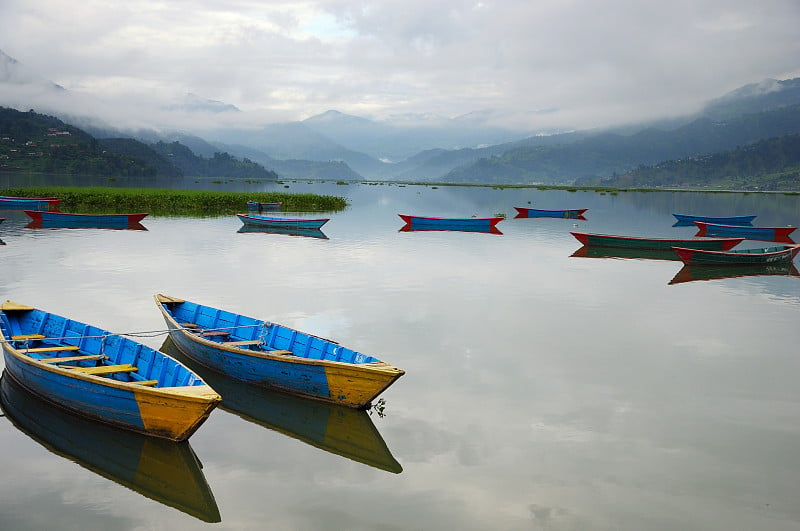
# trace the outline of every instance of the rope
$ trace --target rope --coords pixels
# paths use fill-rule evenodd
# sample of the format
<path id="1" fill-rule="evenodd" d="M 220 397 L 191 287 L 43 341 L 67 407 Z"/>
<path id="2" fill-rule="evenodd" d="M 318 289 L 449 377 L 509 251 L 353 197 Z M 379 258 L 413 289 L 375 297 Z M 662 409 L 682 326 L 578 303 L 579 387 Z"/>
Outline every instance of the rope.
<path id="1" fill-rule="evenodd" d="M 68 339 L 100 339 L 103 346 L 108 337 L 116 336 L 133 337 L 156 337 L 170 334 L 170 329 L 164 329 L 162 330 L 139 331 L 115 333 L 108 333 L 100 335 L 73 336 L 53 337 L 47 337 L 39 339 L 41 341 L 48 341 L 55 342 Z M 234 326 L 215 328 L 204 328 L 205 331 L 214 331 L 231 330 L 245 328 L 261 327 L 261 324 L 248 325 Z M 10 343 L 19 341 L 20 340 L 0 339 L 0 344 L 5 343 Z M 25 339 L 26 347 L 31 339 Z"/>

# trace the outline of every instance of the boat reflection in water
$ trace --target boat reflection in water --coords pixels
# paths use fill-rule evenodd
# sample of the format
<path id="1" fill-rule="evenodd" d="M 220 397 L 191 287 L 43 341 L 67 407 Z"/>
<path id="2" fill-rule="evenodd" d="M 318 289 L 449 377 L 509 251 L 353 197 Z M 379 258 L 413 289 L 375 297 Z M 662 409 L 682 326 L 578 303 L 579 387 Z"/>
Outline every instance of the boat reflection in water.
<path id="1" fill-rule="evenodd" d="M 219 407 L 248 421 L 299 440 L 320 449 L 372 467 L 394 473 L 402 473 L 402 467 L 392 455 L 367 411 L 350 408 L 295 396 L 254 386 L 228 378 L 192 361 L 178 350 L 171 338 L 167 338 L 161 347 L 161 351 L 177 359 L 195 371 L 223 397 Z"/>
<path id="2" fill-rule="evenodd" d="M 76 225 L 67 223 L 62 223 L 58 221 L 46 221 L 36 220 L 28 223 L 24 228 L 31 229 L 94 229 L 117 230 L 132 230 L 145 231 L 149 230 L 145 226 L 138 222 L 134 222 L 125 227 L 114 227 L 104 226 L 101 224 L 94 225 L 89 222 L 80 225 Z"/>
<path id="3" fill-rule="evenodd" d="M 307 237 L 322 239 L 329 239 L 325 233 L 320 228 L 297 228 L 265 227 L 250 225 L 244 225 L 236 231 L 239 233 L 257 233 L 278 234 L 294 236 Z"/>
<path id="4" fill-rule="evenodd" d="M 595 258 L 637 259 L 681 261 L 676 253 L 670 249 L 650 249 L 620 248 L 597 246 L 584 245 L 573 253 L 570 257 Z"/>
<path id="5" fill-rule="evenodd" d="M 504 234 L 495 226 L 483 228 L 463 228 L 456 225 L 449 226 L 445 225 L 434 227 L 425 227 L 419 228 L 407 223 L 399 229 L 399 232 L 428 232 L 432 231 L 455 232 L 483 233 L 500 235 Z"/>
<path id="6" fill-rule="evenodd" d="M 202 466 L 188 442 L 175 442 L 147 436 L 86 419 L 55 407 L 27 391 L 4 371 L 0 381 L 0 403 L 5 414 L 18 429 L 52 452 L 73 461 L 87 469 L 160 503 L 174 508 L 205 522 L 216 523 L 221 521 L 219 509 L 202 471 Z"/>
<path id="7" fill-rule="evenodd" d="M 792 263 L 775 263 L 777 264 L 754 265 L 739 265 L 735 266 L 727 265 L 718 266 L 712 265 L 685 265 L 673 278 L 669 283 L 669 285 L 677 284 L 694 281 L 701 281 L 731 278 L 755 276 L 785 276 L 800 277 L 800 273 Z"/>

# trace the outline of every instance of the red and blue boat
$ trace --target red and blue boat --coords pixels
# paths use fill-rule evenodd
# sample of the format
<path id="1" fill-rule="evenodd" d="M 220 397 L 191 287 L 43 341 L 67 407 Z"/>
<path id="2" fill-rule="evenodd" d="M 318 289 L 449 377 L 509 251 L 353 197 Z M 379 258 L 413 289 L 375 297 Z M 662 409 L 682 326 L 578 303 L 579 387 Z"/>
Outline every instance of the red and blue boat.
<path id="1" fill-rule="evenodd" d="M 673 250 L 686 265 L 728 265 L 732 266 L 745 265 L 763 265 L 785 263 L 791 263 L 794 258 L 800 251 L 800 245 L 794 244 L 768 247 L 725 251 L 715 251 L 674 247 Z"/>
<path id="2" fill-rule="evenodd" d="M 505 218 L 501 216 L 482 218 L 452 218 L 413 216 L 410 215 L 398 214 L 405 223 L 407 228 L 412 231 L 419 230 L 434 230 L 488 232 L 496 228 L 496 225 Z"/>
<path id="3" fill-rule="evenodd" d="M 783 276 L 800 277 L 800 273 L 792 262 L 746 265 L 738 265 L 734 267 L 727 265 L 683 265 L 682 269 L 677 273 L 669 283 L 671 285 L 695 281 L 704 281 L 743 277 L 766 276 Z"/>
<path id="4" fill-rule="evenodd" d="M 245 226 L 264 227 L 264 228 L 291 229 L 297 230 L 302 229 L 320 229 L 323 225 L 329 221 L 329 218 L 293 218 L 266 216 L 242 214 L 236 214 Z"/>
<path id="5" fill-rule="evenodd" d="M 57 211 L 58 205 L 63 199 L 53 197 L 47 198 L 35 198 L 11 196 L 0 196 L 0 209 L 19 210 L 34 210 Z"/>
<path id="6" fill-rule="evenodd" d="M 689 226 L 696 221 L 732 225 L 750 225 L 757 216 L 753 215 L 718 216 L 704 216 L 684 214 L 672 214 L 680 224 Z"/>
<path id="7" fill-rule="evenodd" d="M 91 228 L 144 230 L 140 222 L 149 214 L 145 213 L 129 214 L 82 214 L 57 212 L 24 210 L 33 221 L 27 228 Z"/>
<path id="8" fill-rule="evenodd" d="M 583 215 L 589 208 L 573 209 L 548 210 L 519 207 L 514 207 L 517 212 L 515 218 L 542 218 L 540 217 L 550 218 L 586 219 Z"/>
<path id="9" fill-rule="evenodd" d="M 610 247 L 630 249 L 669 250 L 673 247 L 684 247 L 701 249 L 724 250 L 730 249 L 743 241 L 745 237 L 707 238 L 694 238 L 690 239 L 680 238 L 648 238 L 577 232 L 570 232 L 574 237 L 585 246 L 591 246 Z"/>
<path id="10" fill-rule="evenodd" d="M 32 307 L 8 301 L 0 305 L 0 337 L 2 341 L 6 374 L 32 393 L 47 401 L 85 417 L 132 431 L 176 441 L 185 440 L 201 426 L 222 398 L 196 374 L 173 358 L 124 336 Z"/>
<path id="11" fill-rule="evenodd" d="M 266 202 L 252 201 L 252 200 L 247 202 L 247 208 L 248 212 L 258 212 L 256 213 L 268 212 L 281 211 L 282 202 Z"/>
<path id="12" fill-rule="evenodd" d="M 247 383 L 359 409 L 369 408 L 372 401 L 404 374 L 405 372 L 374 357 L 357 352 L 332 341 L 284 326 L 157 293 L 155 299 L 177 348 L 187 357 L 208 368 Z"/>
<path id="13" fill-rule="evenodd" d="M 743 226 L 735 225 L 715 224 L 697 221 L 695 223 L 699 230 L 696 236 L 732 236 L 743 237 L 747 239 L 792 243 L 793 241 L 789 235 L 797 229 L 793 226 L 773 227 Z"/>

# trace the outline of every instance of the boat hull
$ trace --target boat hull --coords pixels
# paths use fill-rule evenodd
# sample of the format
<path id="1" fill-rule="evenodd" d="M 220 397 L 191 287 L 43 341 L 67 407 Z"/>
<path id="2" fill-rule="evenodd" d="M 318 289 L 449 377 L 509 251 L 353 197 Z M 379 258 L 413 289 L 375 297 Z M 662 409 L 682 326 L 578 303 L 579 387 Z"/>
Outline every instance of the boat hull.
<path id="1" fill-rule="evenodd" d="M 173 359 L 136 342 L 94 327 L 39 310 L 10 303 L 4 303 L 0 314 L 2 321 L 3 354 L 7 373 L 18 383 L 44 400 L 85 417 L 133 431 L 177 441 L 186 439 L 202 424 L 221 400 L 220 396 L 196 375 Z M 88 370 L 96 361 L 63 362 L 42 361 L 43 356 L 54 355 L 65 348 L 79 347 L 69 351 L 70 356 L 104 356 L 112 365 L 122 362 L 136 367 L 137 379 L 129 381 L 91 374 Z M 11 339 L 33 333 L 44 335 L 48 340 L 23 341 Z M 57 349 L 43 354 L 34 353 L 36 348 Z M 152 387 L 137 383 L 158 380 Z M 22 312 L 30 312 L 22 318 L 15 314 Z M 41 341 L 46 347 L 32 347 Z"/>
<path id="2" fill-rule="evenodd" d="M 749 239 L 782 242 L 791 242 L 790 234 L 796 230 L 796 227 L 791 226 L 779 227 L 758 227 L 734 225 L 716 224 L 698 221 L 694 224 L 699 228 L 697 236 L 716 235 L 727 235 L 741 237 Z"/>
<path id="3" fill-rule="evenodd" d="M 570 232 L 574 237 L 585 246 L 598 246 L 630 249 L 663 250 L 669 251 L 674 247 L 679 247 L 714 250 L 729 250 L 746 238 L 740 237 L 693 239 L 651 238 L 645 238 L 576 232 Z"/>
<path id="4" fill-rule="evenodd" d="M 712 251 L 674 247 L 673 250 L 686 265 L 728 265 L 732 266 L 749 265 L 761 265 L 790 263 L 800 250 L 800 245 L 784 245 L 766 248 L 752 249 L 745 249 L 733 251 Z"/>
<path id="5" fill-rule="evenodd" d="M 25 213 L 32 219 L 34 223 L 39 224 L 43 227 L 84 228 L 129 229 L 134 229 L 143 228 L 140 223 L 148 214 L 147 213 L 127 214 L 81 214 L 25 210 Z"/>
<path id="6" fill-rule="evenodd" d="M 56 407 L 33 395 L 5 373 L 0 380 L 0 405 L 14 426 L 50 451 L 77 463 L 83 467 L 149 498 L 207 522 L 220 522 L 220 514 L 214 497 L 203 474 L 201 466 L 188 441 L 175 442 L 147 436 L 89 420 Z"/>
<path id="7" fill-rule="evenodd" d="M 279 218 L 268 216 L 261 216 L 241 214 L 236 214 L 245 226 L 269 228 L 286 229 L 300 230 L 319 229 L 330 220 L 328 218 L 319 218 L 315 219 L 309 218 Z"/>
<path id="8" fill-rule="evenodd" d="M 0 196 L 0 209 L 17 210 L 33 210 L 50 211 L 57 210 L 59 204 L 62 200 L 58 198 L 31 198 L 7 196 Z"/>
<path id="9" fill-rule="evenodd" d="M 355 408 L 367 408 L 376 397 L 403 375 L 403 371 L 379 360 L 348 349 L 330 341 L 279 325 L 243 316 L 159 294 L 155 298 L 174 343 L 183 354 L 204 366 L 238 380 L 252 384 Z M 220 341 L 215 333 L 204 336 L 194 327 L 187 327 L 184 321 L 190 314 L 194 320 L 191 324 L 206 330 L 223 331 L 227 341 Z M 253 344 L 239 346 L 227 344 L 242 341 Z"/>
<path id="10" fill-rule="evenodd" d="M 555 218 L 584 219 L 583 214 L 588 210 L 587 208 L 577 209 L 547 210 L 519 207 L 514 207 L 517 212 L 515 218 L 535 218 L 540 217 Z"/>
<path id="11" fill-rule="evenodd" d="M 791 262 L 781 263 L 731 266 L 727 265 L 683 265 L 682 269 L 677 273 L 669 283 L 671 285 L 694 281 L 703 281 L 756 276 L 786 276 L 799 277 L 800 273 Z"/>
<path id="12" fill-rule="evenodd" d="M 691 225 L 696 221 L 732 225 L 750 225 L 757 216 L 755 215 L 728 216 L 724 217 L 714 216 L 699 216 L 683 214 L 673 214 L 679 223 L 686 225 Z"/>
<path id="13" fill-rule="evenodd" d="M 488 232 L 504 219 L 503 217 L 475 218 L 441 218 L 414 216 L 399 214 L 401 218 L 411 230 L 460 230 Z"/>

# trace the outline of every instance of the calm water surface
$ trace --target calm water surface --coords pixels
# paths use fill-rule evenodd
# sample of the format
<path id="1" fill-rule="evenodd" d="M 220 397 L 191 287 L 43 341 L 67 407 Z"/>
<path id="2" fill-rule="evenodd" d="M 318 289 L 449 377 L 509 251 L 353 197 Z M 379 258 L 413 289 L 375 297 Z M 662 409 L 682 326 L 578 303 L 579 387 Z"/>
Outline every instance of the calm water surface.
<path id="1" fill-rule="evenodd" d="M 73 418 L 36 401 L 4 380 L 2 389 L 7 415 L 0 419 L 0 529 L 424 529 L 661 530 L 800 529 L 800 355 L 796 342 L 800 312 L 800 278 L 783 274 L 682 282 L 680 261 L 573 257 L 580 245 L 569 230 L 661 237 L 694 235 L 694 229 L 673 227 L 672 213 L 758 214 L 757 225 L 800 225 L 800 197 L 795 195 L 579 192 L 289 183 L 288 191 L 346 195 L 352 204 L 322 228 L 328 239 L 240 232 L 236 217 L 189 219 L 150 216 L 143 221 L 148 231 L 30 230 L 23 212 L 2 211 L 0 296 L 119 332 L 149 332 L 141 341 L 165 349 L 164 324 L 151 296 L 162 292 L 291 326 L 335 340 L 403 368 L 407 373 L 383 395 L 383 412 L 357 413 L 250 389 L 202 372 L 226 399 L 186 445 L 162 444 Z M 398 213 L 434 216 L 508 215 L 499 235 L 449 232 L 402 232 Z M 515 205 L 547 209 L 588 207 L 587 220 L 513 219 Z"/>

